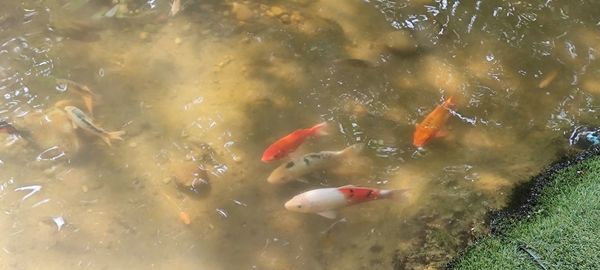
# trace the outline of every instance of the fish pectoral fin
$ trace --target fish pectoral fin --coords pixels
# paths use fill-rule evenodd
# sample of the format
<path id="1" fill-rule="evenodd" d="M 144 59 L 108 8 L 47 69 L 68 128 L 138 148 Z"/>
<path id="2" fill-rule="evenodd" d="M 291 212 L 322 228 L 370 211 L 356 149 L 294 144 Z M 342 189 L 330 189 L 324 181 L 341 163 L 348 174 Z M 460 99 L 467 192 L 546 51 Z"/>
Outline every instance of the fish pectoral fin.
<path id="1" fill-rule="evenodd" d="M 434 137 L 439 138 L 445 137 L 450 133 L 446 130 L 441 130 L 437 132 L 436 132 L 434 136 Z"/>
<path id="2" fill-rule="evenodd" d="M 331 210 L 327 211 L 325 211 L 317 213 L 319 215 L 329 219 L 335 219 L 337 217 L 337 213 L 335 211 Z"/>
<path id="3" fill-rule="evenodd" d="M 310 182 L 304 178 L 296 178 L 296 180 L 302 183 L 309 184 L 310 184 Z"/>
<path id="4" fill-rule="evenodd" d="M 101 136 L 102 140 L 107 144 L 108 144 L 109 147 L 113 147 L 112 146 L 111 142 L 110 137 L 106 136 L 108 135 L 105 135 Z"/>

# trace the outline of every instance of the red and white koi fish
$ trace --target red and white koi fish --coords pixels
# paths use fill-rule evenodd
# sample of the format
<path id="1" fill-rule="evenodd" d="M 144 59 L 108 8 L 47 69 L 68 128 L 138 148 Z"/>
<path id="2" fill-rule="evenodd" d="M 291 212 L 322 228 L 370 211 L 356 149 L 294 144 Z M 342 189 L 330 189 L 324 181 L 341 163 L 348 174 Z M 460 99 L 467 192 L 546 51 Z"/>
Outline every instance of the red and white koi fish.
<path id="1" fill-rule="evenodd" d="M 327 126 L 327 122 L 323 122 L 314 126 L 310 128 L 297 130 L 278 140 L 269 146 L 265 151 L 262 156 L 261 161 L 266 162 L 266 163 L 286 157 L 290 153 L 294 151 L 304 142 L 306 138 L 316 135 L 326 135 L 328 134 L 322 130 Z"/>
<path id="2" fill-rule="evenodd" d="M 369 201 L 387 198 L 402 198 L 405 190 L 385 190 L 373 188 L 359 187 L 348 185 L 336 188 L 324 188 L 311 190 L 297 195 L 285 203 L 285 208 L 291 211 L 306 213 L 315 213 L 327 218 L 334 219 L 337 215 L 336 210 L 348 206 Z"/>
<path id="3" fill-rule="evenodd" d="M 413 145 L 420 148 L 433 138 L 436 137 L 441 137 L 445 135 L 445 131 L 443 131 L 443 127 L 449 118 L 450 114 L 449 110 L 455 106 L 452 96 L 445 101 L 441 104 L 436 107 L 431 113 L 429 113 L 421 123 L 416 125 L 416 128 L 413 137 Z"/>

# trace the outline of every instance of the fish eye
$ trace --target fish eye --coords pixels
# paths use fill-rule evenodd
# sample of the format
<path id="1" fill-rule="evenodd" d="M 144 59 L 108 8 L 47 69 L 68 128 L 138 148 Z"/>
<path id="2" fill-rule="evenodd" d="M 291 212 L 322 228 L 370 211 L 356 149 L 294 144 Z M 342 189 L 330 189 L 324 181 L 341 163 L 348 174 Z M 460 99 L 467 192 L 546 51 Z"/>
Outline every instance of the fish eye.
<path id="1" fill-rule="evenodd" d="M 301 205 L 297 205 L 297 208 L 302 208 L 302 206 Z"/>
<path id="2" fill-rule="evenodd" d="M 294 166 L 294 161 L 289 161 L 291 162 L 288 162 L 285 166 L 286 169 L 288 169 Z"/>

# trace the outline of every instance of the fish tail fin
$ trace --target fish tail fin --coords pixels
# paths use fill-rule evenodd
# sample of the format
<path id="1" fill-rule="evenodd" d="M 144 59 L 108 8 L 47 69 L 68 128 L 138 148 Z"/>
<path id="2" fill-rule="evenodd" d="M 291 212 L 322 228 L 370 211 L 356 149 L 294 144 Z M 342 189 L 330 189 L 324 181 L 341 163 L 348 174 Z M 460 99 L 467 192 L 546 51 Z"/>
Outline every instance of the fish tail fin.
<path id="1" fill-rule="evenodd" d="M 126 133 L 125 131 L 121 130 L 118 131 L 108 132 L 108 136 L 110 139 L 119 140 L 123 140 L 122 136 Z"/>
<path id="2" fill-rule="evenodd" d="M 406 200 L 408 197 L 408 189 L 396 189 L 392 190 L 385 190 L 381 192 L 382 197 L 395 201 L 399 201 L 398 202 Z"/>
<path id="3" fill-rule="evenodd" d="M 315 135 L 316 136 L 321 136 L 330 135 L 324 129 L 328 127 L 328 123 L 326 122 L 322 122 L 310 128 L 311 129 L 311 133 Z"/>
<path id="4" fill-rule="evenodd" d="M 365 144 L 363 143 L 357 143 L 352 145 L 351 145 L 340 151 L 340 154 L 343 155 L 353 155 L 361 153 L 364 149 L 365 148 Z"/>
<path id="5" fill-rule="evenodd" d="M 103 136 L 101 137 L 104 142 L 109 146 L 111 147 L 112 146 L 110 137 L 108 136 Z"/>
<path id="6" fill-rule="evenodd" d="M 125 131 L 121 130 L 118 131 L 108 132 L 101 138 L 110 146 L 112 146 L 111 144 L 111 140 L 123 140 L 123 138 L 121 136 L 125 134 Z"/>
<path id="7" fill-rule="evenodd" d="M 90 95 L 87 95 L 83 96 L 84 103 L 86 108 L 88 112 L 92 118 L 94 117 L 93 114 L 93 97 Z"/>

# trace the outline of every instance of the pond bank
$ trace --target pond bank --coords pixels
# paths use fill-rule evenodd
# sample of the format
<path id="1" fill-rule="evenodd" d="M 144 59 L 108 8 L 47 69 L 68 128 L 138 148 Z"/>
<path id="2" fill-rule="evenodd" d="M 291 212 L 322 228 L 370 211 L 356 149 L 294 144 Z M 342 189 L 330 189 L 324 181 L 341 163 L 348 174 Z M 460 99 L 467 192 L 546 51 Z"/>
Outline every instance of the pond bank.
<path id="1" fill-rule="evenodd" d="M 600 180 L 600 149 L 594 148 L 568 159 L 556 163 L 534 178 L 527 187 L 517 191 L 512 206 L 491 216 L 492 235 L 481 239 L 448 265 L 447 269 L 594 269 L 600 261 Z"/>

